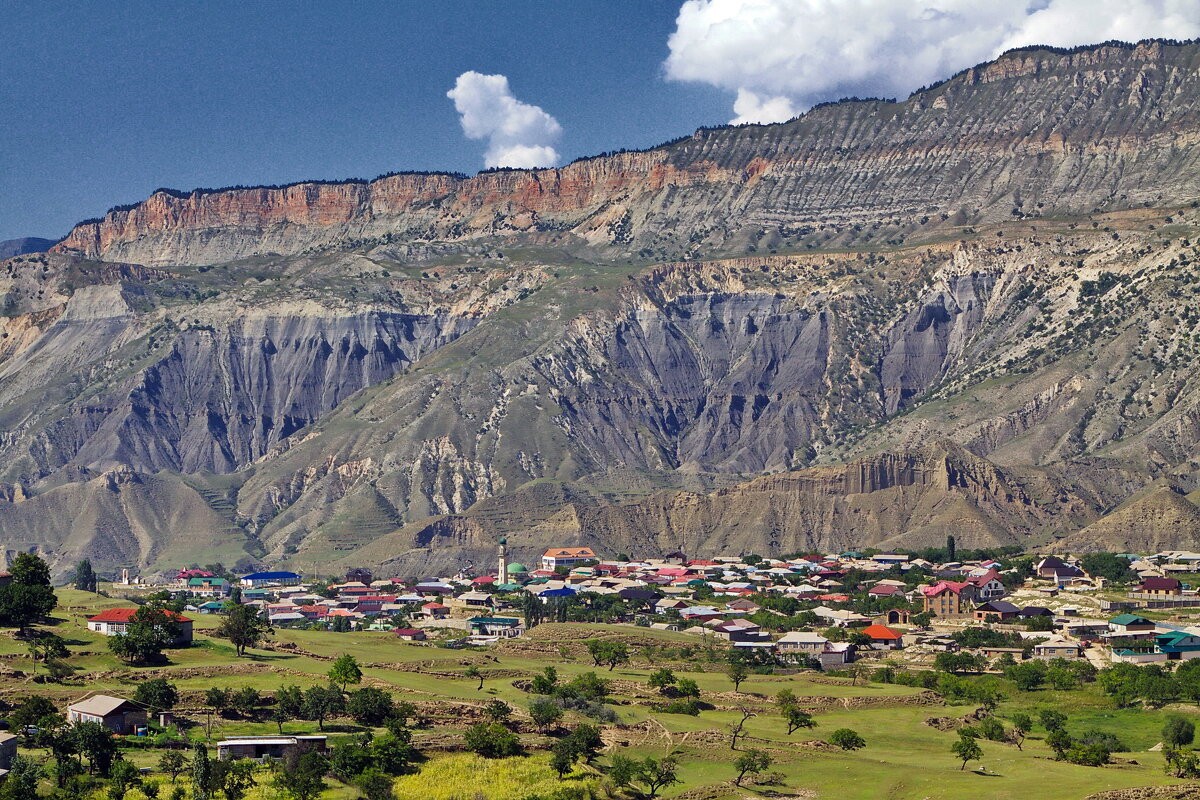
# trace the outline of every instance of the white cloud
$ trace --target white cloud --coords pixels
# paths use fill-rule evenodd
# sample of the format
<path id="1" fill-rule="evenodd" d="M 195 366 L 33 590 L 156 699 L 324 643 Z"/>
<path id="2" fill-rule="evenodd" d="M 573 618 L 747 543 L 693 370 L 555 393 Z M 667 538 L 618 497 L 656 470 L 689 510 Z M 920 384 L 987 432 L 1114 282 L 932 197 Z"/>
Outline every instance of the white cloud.
<path id="1" fill-rule="evenodd" d="M 471 139 L 486 139 L 485 166 L 524 168 L 553 166 L 560 157 L 552 145 L 561 134 L 562 128 L 554 118 L 539 107 L 519 101 L 512 94 L 505 75 L 486 75 L 469 70 L 458 77 L 454 88 L 447 93 L 461 117 L 461 125 L 466 136 Z"/>
<path id="2" fill-rule="evenodd" d="M 688 0 L 681 6 L 670 41 L 665 73 L 670 79 L 705 83 L 737 93 L 734 123 L 784 121 L 817 102 L 848 96 L 902 96 L 1014 47 L 1035 44 L 1071 46 L 1115 39 L 1131 41 L 1152 37 L 1184 39 L 1200 36 L 1200 0 Z"/>

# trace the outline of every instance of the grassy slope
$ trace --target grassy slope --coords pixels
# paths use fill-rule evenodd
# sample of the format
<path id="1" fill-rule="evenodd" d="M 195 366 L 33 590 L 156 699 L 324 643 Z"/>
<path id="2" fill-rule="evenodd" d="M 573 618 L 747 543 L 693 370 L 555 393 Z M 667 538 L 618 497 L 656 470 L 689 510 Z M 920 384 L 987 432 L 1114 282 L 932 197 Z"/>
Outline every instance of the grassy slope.
<path id="1" fill-rule="evenodd" d="M 998 800 L 1073 800 L 1102 789 L 1166 783 L 1159 754 L 1145 751 L 1157 742 L 1163 714 L 1113 709 L 1094 687 L 1070 692 L 1020 693 L 1009 686 L 999 716 L 1051 706 L 1068 712 L 1072 734 L 1093 728 L 1116 733 L 1134 750 L 1117 758 L 1142 762 L 1097 769 L 1054 762 L 1036 730 L 1022 752 L 1010 745 L 982 741 L 984 764 L 995 777 L 960 771 L 949 750 L 956 734 L 940 732 L 924 724 L 927 717 L 963 715 L 973 707 L 891 706 L 817 713 L 817 728 L 788 737 L 782 721 L 763 704 L 785 686 L 801 696 L 884 697 L 911 694 L 914 690 L 896 685 L 828 683 L 797 676 L 754 675 L 741 686 L 748 704 L 760 706 L 761 713 L 746 724 L 751 746 L 769 749 L 790 790 L 815 789 L 819 798 L 957 798 L 970 793 Z M 181 691 L 201 691 L 213 685 L 232 687 L 253 686 L 267 693 L 288 682 L 306 686 L 323 682 L 329 658 L 347 651 L 365 664 L 418 663 L 431 672 L 462 672 L 468 664 L 506 671 L 504 677 L 486 679 L 481 692 L 474 681 L 384 667 L 367 667 L 366 676 L 392 685 L 400 697 L 480 702 L 495 697 L 523 708 L 529 696 L 513 686 L 512 670 L 532 675 L 548 663 L 539 655 L 482 654 L 400 643 L 387 634 L 280 630 L 275 642 L 292 642 L 317 657 L 277 651 L 254 650 L 243 662 L 270 665 L 287 671 L 220 672 L 236 661 L 228 645 L 209 636 L 218 618 L 195 614 L 196 646 L 170 652 L 170 671 Z M 682 736 L 694 731 L 725 732 L 740 714 L 731 710 L 704 711 L 699 717 L 658 714 L 637 703 L 615 706 L 626 726 L 655 718 L 665 732 L 639 739 L 637 731 L 630 732 L 630 755 L 663 755 L 673 749 L 680 758 L 682 783 L 665 793 L 667 797 L 698 787 L 731 780 L 734 755 L 721 734 Z M 125 667 L 108 654 L 103 638 L 84 630 L 80 620 L 99 609 L 123 605 L 121 601 L 60 589 L 59 631 L 79 654 L 70 663 L 99 675 L 76 687 L 37 687 L 61 703 L 93 690 L 130 694 L 144 671 Z M 869 746 L 855 754 L 801 749 L 795 742 L 824 738 L 841 726 L 853 728 L 865 737 Z M 704 663 L 689 672 L 706 694 L 732 691 L 719 663 Z M 628 633 L 660 639 L 665 643 L 697 643 L 693 636 L 615 626 L 588 626 L 598 636 Z M 237 720 L 216 720 L 212 736 L 275 732 L 274 723 Z M 22 644 L 7 636 L 0 636 L 0 660 L 16 669 L 31 670 Z M 639 659 L 636 664 L 601 673 L 617 679 L 645 682 L 651 668 Z M 553 658 L 563 680 L 594 668 L 588 660 Z M 579 639 L 579 626 L 549 626 L 539 639 Z M 24 681 L 0 678 L 0 690 L 12 701 L 31 689 Z M 334 735 L 358 730 L 348 719 L 325 726 Z M 287 732 L 311 732 L 313 723 L 296 721 L 284 726 Z M 158 756 L 135 751 L 134 763 L 150 765 Z M 354 797 L 352 790 L 336 786 L 328 798 Z M 187 674 L 186 668 L 213 668 L 198 676 Z M 730 791 L 728 797 L 752 795 Z"/>

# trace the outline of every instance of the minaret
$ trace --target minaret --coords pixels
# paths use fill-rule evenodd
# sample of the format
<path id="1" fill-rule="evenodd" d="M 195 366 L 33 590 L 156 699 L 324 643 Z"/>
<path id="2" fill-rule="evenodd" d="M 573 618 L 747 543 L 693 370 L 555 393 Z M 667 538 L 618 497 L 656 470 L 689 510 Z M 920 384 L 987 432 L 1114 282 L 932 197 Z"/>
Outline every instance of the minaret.
<path id="1" fill-rule="evenodd" d="M 507 537 L 502 537 L 499 541 L 498 554 L 499 552 L 497 582 L 502 584 L 508 582 Z"/>

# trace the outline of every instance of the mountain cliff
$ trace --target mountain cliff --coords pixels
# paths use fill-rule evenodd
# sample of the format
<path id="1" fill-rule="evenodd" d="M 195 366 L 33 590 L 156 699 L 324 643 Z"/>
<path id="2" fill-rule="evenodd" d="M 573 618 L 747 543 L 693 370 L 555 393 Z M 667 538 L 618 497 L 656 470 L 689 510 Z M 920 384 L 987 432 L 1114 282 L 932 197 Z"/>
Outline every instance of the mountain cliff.
<path id="1" fill-rule="evenodd" d="M 826 105 L 783 125 L 711 129 L 653 150 L 598 157 L 553 170 L 390 176 L 371 181 L 156 194 L 79 226 L 50 252 L 0 261 L 0 545 L 49 552 L 60 569 L 85 553 L 103 565 L 163 569 L 185 561 L 285 563 L 317 571 L 364 562 L 406 576 L 488 558 L 502 533 L 518 555 L 555 544 L 588 543 L 604 552 L 772 552 L 937 545 L 952 533 L 962 546 L 1076 547 L 1195 546 L 1195 506 L 1183 496 L 1200 488 L 1200 397 L 1194 363 L 1200 348 L 1200 44 L 1150 43 L 1015 51 L 899 102 L 857 101 Z"/>

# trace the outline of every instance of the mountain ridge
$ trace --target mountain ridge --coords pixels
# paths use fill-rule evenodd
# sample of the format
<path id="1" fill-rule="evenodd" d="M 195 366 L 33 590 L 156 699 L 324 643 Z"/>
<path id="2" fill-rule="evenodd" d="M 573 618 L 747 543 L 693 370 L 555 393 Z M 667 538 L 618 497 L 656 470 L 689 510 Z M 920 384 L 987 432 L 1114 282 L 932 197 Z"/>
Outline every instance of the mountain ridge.
<path id="1" fill-rule="evenodd" d="M 897 103 L 863 101 L 827 106 L 789 123 L 709 130 L 653 151 L 595 157 L 555 170 L 388 177 L 381 200 L 363 182 L 156 196 L 77 229 L 50 252 L 0 261 L 0 547 L 47 552 L 60 572 L 84 554 L 101 566 L 160 570 L 219 551 L 228 564 L 290 564 L 310 571 L 362 562 L 405 576 L 487 561 L 500 534 L 518 552 L 566 543 L 637 552 L 926 547 L 955 534 L 961 546 L 1090 547 L 1133 541 L 1195 548 L 1186 495 L 1200 488 L 1200 337 L 1200 44 L 1148 43 L 1014 52 Z"/>

